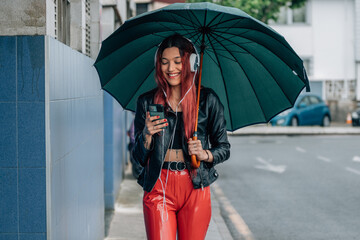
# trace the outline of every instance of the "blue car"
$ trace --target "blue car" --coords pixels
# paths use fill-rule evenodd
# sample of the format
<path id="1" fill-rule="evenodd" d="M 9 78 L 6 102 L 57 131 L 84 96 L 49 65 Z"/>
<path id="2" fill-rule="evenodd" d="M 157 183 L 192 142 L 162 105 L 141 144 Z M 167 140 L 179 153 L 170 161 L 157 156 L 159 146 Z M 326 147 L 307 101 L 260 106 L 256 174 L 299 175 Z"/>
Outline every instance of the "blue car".
<path id="1" fill-rule="evenodd" d="M 329 108 L 319 96 L 312 94 L 301 94 L 297 99 L 295 103 L 293 108 L 284 111 L 279 114 L 270 120 L 271 125 L 276 126 L 295 126 L 314 125 L 329 126 L 331 121 L 331 117 Z"/>

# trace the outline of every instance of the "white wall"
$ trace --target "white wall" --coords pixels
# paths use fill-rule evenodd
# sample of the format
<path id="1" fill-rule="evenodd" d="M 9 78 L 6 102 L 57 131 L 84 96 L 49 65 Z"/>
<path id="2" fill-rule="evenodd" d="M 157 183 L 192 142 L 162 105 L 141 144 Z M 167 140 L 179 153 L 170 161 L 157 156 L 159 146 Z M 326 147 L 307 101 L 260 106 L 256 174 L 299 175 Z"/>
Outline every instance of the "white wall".
<path id="1" fill-rule="evenodd" d="M 55 240 L 72 239 L 83 240 L 94 240 L 103 239 L 104 235 L 104 130 L 103 107 L 103 94 L 100 88 L 100 84 L 93 64 L 93 60 L 50 37 L 45 36 L 45 54 L 46 108 L 45 112 L 46 120 L 46 159 L 47 207 L 47 239 Z"/>
<path id="2" fill-rule="evenodd" d="M 310 16 L 310 23 L 301 25 L 277 25 L 271 26 L 277 31 L 285 37 L 300 57 L 312 57 L 313 74 L 309 76 L 309 80 L 351 80 L 355 79 L 354 43 L 354 0 L 309 0 Z"/>

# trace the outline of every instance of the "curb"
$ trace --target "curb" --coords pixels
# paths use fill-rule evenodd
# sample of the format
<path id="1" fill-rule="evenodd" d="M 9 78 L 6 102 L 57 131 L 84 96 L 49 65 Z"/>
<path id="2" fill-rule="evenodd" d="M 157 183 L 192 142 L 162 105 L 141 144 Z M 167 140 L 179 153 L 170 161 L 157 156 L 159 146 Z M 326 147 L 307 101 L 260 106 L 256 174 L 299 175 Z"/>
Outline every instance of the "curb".
<path id="1" fill-rule="evenodd" d="M 211 196 L 212 214 L 211 219 L 215 224 L 219 234 L 222 240 L 229 240 L 233 239 L 232 235 L 229 229 L 229 227 L 226 223 L 224 218 L 222 215 L 221 207 L 221 203 L 218 198 L 216 192 L 216 187 L 212 185 L 210 186 L 211 192 Z M 209 239 L 210 232 L 208 231 L 207 235 L 206 240 Z"/>
<path id="2" fill-rule="evenodd" d="M 251 126 L 239 129 L 233 132 L 228 132 L 228 136 L 239 136 L 260 135 L 360 135 L 360 128 L 353 127 L 349 126 L 333 127 L 282 127 L 260 126 Z"/>

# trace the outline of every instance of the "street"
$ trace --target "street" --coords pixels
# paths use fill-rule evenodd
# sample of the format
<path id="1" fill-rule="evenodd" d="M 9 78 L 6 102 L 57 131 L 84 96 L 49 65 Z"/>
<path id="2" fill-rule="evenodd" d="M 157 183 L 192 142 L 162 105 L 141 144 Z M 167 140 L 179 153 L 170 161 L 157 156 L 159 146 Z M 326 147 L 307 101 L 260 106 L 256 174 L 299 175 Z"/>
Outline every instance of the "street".
<path id="1" fill-rule="evenodd" d="M 342 240 L 359 239 L 360 233 L 360 193 L 359 189 L 360 183 L 360 136 L 327 136 L 269 136 L 265 137 L 257 136 L 234 136 L 228 137 L 232 145 L 230 160 L 216 167 L 219 173 L 219 179 L 217 183 L 231 204 L 247 225 L 256 240 L 312 240 L 337 239 Z"/>

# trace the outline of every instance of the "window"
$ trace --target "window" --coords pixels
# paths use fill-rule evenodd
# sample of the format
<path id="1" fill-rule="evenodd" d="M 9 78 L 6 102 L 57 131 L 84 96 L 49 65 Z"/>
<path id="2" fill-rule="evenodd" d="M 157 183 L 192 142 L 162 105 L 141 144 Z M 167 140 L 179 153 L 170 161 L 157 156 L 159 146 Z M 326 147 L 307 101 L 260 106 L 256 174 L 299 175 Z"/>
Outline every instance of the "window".
<path id="1" fill-rule="evenodd" d="M 305 96 L 301 101 L 298 106 L 299 106 L 303 104 L 306 106 L 309 106 L 310 105 L 310 101 L 308 96 Z"/>
<path id="2" fill-rule="evenodd" d="M 148 3 L 137 3 L 136 6 L 136 15 L 138 15 L 144 13 L 148 11 Z"/>
<path id="3" fill-rule="evenodd" d="M 305 24 L 308 22 L 307 19 L 307 5 L 305 2 L 304 6 L 300 7 L 301 8 L 292 9 L 288 6 L 281 7 L 279 12 L 278 15 L 278 19 L 275 21 L 270 21 L 271 24 L 286 24 L 290 25 L 291 24 Z"/>
<path id="4" fill-rule="evenodd" d="M 303 7 L 295 9 L 292 9 L 292 22 L 295 23 L 306 23 L 306 9 L 305 5 Z"/>
<path id="5" fill-rule="evenodd" d="M 321 102 L 318 98 L 314 96 L 310 96 L 310 100 L 311 104 L 319 104 Z"/>
<path id="6" fill-rule="evenodd" d="M 69 0 L 56 0 L 54 1 L 55 5 L 55 36 L 58 40 L 67 45 L 71 44 L 70 43 L 70 4 Z"/>
<path id="7" fill-rule="evenodd" d="M 130 6 L 130 1 L 128 0 L 126 2 L 127 15 L 127 19 L 131 18 L 133 14 L 132 13 Z"/>

